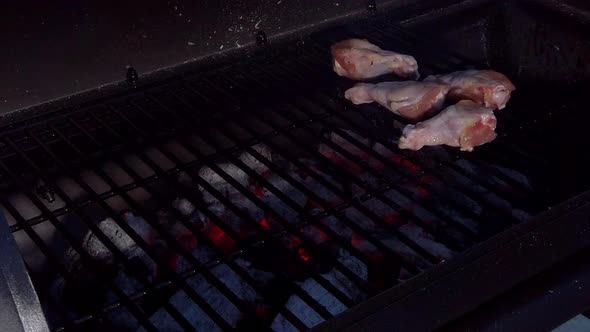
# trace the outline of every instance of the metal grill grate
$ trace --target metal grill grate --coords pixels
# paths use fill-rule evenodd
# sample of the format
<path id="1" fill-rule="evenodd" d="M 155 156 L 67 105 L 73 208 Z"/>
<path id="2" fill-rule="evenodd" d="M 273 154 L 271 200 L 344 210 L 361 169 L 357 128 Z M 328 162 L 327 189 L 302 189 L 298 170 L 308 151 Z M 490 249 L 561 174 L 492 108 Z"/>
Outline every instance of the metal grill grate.
<path id="1" fill-rule="evenodd" d="M 425 270 L 539 211 L 539 205 L 525 176 L 530 163 L 542 162 L 535 147 L 516 145 L 505 136 L 469 155 L 444 148 L 432 148 L 417 152 L 399 151 L 393 144 L 404 121 L 373 106 L 353 107 L 340 96 L 350 82 L 333 77 L 328 50 L 330 43 L 345 37 L 365 36 L 381 45 L 417 56 L 424 74 L 465 67 L 465 59 L 420 46 L 418 39 L 393 25 L 374 20 L 317 35 L 297 43 L 266 50 L 242 63 L 183 78 L 61 114 L 12 126 L 1 136 L 0 163 L 2 190 L 0 201 L 22 251 L 53 330 L 71 329 L 138 328 L 156 330 L 171 326 L 189 330 L 265 327 L 305 330 L 386 289 Z M 509 110 L 502 113 L 501 133 L 510 131 L 515 120 Z"/>

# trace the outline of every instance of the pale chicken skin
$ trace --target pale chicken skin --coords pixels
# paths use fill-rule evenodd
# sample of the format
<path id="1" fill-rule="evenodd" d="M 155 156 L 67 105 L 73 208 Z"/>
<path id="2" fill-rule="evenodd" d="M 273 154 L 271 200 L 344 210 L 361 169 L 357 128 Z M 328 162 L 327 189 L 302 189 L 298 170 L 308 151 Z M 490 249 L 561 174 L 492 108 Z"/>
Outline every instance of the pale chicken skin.
<path id="1" fill-rule="evenodd" d="M 509 79 L 504 75 L 495 71 L 489 70 L 466 70 L 443 75 L 433 75 L 426 78 L 426 81 L 436 81 L 443 82 L 450 85 L 449 98 L 456 100 L 468 99 L 488 107 L 503 109 L 509 101 L 511 94 L 516 88 Z"/>
<path id="2" fill-rule="evenodd" d="M 376 102 L 396 114 L 413 121 L 419 121 L 441 110 L 447 93 L 449 90 L 449 85 L 433 82 L 404 81 L 406 82 L 385 82 L 376 84 L 360 83 L 345 92 L 345 97 L 353 103 L 358 105 L 367 103 Z"/>
<path id="3" fill-rule="evenodd" d="M 386 74 L 392 73 L 404 78 L 418 78 L 418 66 L 414 57 L 390 51 L 383 50 L 377 46 L 363 39 L 348 39 L 332 45 L 331 50 L 334 71 L 340 76 L 356 80 L 363 80 L 377 77 Z"/>
<path id="4" fill-rule="evenodd" d="M 447 145 L 454 147 L 459 147 L 463 151 L 472 151 L 474 147 L 493 141 L 496 137 L 495 129 L 496 127 L 496 119 L 492 108 L 488 108 L 468 100 L 464 100 L 447 108 L 437 115 L 430 119 L 415 125 L 408 125 L 404 128 L 402 136 L 399 141 L 399 148 L 403 149 L 418 150 L 425 146 Z"/>

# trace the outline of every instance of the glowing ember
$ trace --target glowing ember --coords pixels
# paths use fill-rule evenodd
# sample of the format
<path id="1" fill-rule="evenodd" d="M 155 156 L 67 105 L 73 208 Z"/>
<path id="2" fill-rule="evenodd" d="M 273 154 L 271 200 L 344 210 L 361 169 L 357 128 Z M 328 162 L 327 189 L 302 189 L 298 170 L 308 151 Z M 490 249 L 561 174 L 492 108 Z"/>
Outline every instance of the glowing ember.
<path id="1" fill-rule="evenodd" d="M 373 252 L 369 254 L 369 259 L 374 262 L 379 262 L 384 260 L 385 258 L 383 254 L 384 253 L 378 252 Z"/>
<path id="2" fill-rule="evenodd" d="M 395 225 L 399 227 L 400 226 L 406 223 L 407 223 L 407 221 L 402 214 L 396 211 L 383 216 L 383 220 L 384 222 L 389 225 Z M 412 207 L 408 207 L 403 210 L 409 214 L 413 212 L 413 208 Z"/>
<path id="3" fill-rule="evenodd" d="M 406 167 L 412 171 L 415 172 L 419 171 L 421 168 L 421 167 L 406 159 L 405 159 L 398 155 L 395 155 L 390 158 L 390 159 L 397 164 L 402 165 Z"/>
<path id="4" fill-rule="evenodd" d="M 362 239 L 358 234 L 354 233 L 353 232 L 351 239 L 351 243 L 353 246 L 358 248 L 359 247 L 362 245 Z"/>
<path id="5" fill-rule="evenodd" d="M 189 251 L 197 248 L 197 242 L 198 244 L 197 237 L 193 233 L 189 231 L 181 235 L 178 239 L 178 240 L 185 249 L 189 250 Z"/>
<path id="6" fill-rule="evenodd" d="M 322 209 L 322 207 L 319 203 L 314 200 L 310 199 L 308 199 L 306 203 L 306 208 L 311 210 L 316 209 Z"/>
<path id="7" fill-rule="evenodd" d="M 328 240 L 329 238 L 327 234 L 320 230 L 317 230 L 317 237 L 318 237 L 320 242 L 323 242 Z"/>
<path id="8" fill-rule="evenodd" d="M 436 179 L 434 176 L 430 175 L 424 175 L 420 177 L 420 181 L 424 183 L 429 184 L 433 183 L 437 180 Z"/>
<path id="9" fill-rule="evenodd" d="M 301 242 L 300 238 L 296 237 L 293 237 L 291 240 L 291 246 L 294 248 L 300 245 L 301 243 Z"/>
<path id="10" fill-rule="evenodd" d="M 208 223 L 208 237 L 214 242 L 216 246 L 226 254 L 230 253 L 234 249 L 235 245 L 235 241 L 221 229 L 213 223 Z"/>
<path id="11" fill-rule="evenodd" d="M 262 218 L 259 222 L 260 225 L 267 230 L 270 230 L 271 228 L 269 224 L 267 219 L 266 218 Z"/>
<path id="12" fill-rule="evenodd" d="M 423 187 L 421 186 L 417 186 L 416 188 L 420 194 L 424 197 L 428 197 L 429 196 L 429 192 Z"/>
<path id="13" fill-rule="evenodd" d="M 266 313 L 266 309 L 265 308 L 261 306 L 257 306 L 255 309 L 255 312 L 257 316 L 261 317 L 265 316 Z"/>
<path id="14" fill-rule="evenodd" d="M 264 195 L 264 189 L 261 185 L 257 184 L 254 187 L 254 193 L 258 198 L 262 198 Z"/>
<path id="15" fill-rule="evenodd" d="M 308 262 L 310 258 L 310 256 L 306 249 L 302 247 L 300 247 L 297 251 L 298 254 L 303 261 Z"/>
<path id="16" fill-rule="evenodd" d="M 390 225 L 393 225 L 399 222 L 400 218 L 400 214 L 398 212 L 394 212 L 387 215 L 383 218 L 384 222 Z"/>
<path id="17" fill-rule="evenodd" d="M 353 174 L 357 175 L 363 173 L 363 169 L 359 165 L 353 161 L 346 158 L 339 153 L 326 146 L 322 144 L 319 149 L 319 152 L 323 155 L 328 159 L 341 168 L 346 170 Z"/>

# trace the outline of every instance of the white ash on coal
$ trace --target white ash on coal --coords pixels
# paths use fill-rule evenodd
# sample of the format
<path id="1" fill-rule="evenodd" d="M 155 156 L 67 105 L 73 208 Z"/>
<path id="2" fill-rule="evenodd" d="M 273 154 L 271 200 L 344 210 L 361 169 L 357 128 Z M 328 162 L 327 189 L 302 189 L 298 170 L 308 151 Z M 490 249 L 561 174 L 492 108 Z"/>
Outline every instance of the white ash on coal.
<path id="1" fill-rule="evenodd" d="M 231 326 L 236 326 L 238 322 L 242 317 L 241 311 L 216 288 L 212 285 L 201 274 L 187 279 L 188 286 L 192 288 Z M 195 328 L 200 331 L 222 331 L 209 316 L 183 291 L 179 290 L 173 295 L 169 299 L 170 304 L 179 311 L 182 316 Z M 220 264 L 211 269 L 211 272 L 222 282 L 239 298 L 243 300 L 247 303 L 255 303 L 260 297 L 255 290 L 242 279 L 230 268 L 224 264 Z M 151 315 L 150 320 L 158 330 L 165 331 L 173 331 L 178 330 L 178 325 L 163 308 Z M 145 330 L 140 327 L 139 331 Z"/>
<path id="2" fill-rule="evenodd" d="M 54 281 L 51 287 L 51 296 L 57 301 L 62 301 L 71 310 L 74 317 L 79 314 L 88 314 L 101 309 L 108 304 L 115 303 L 120 300 L 111 289 L 106 286 L 105 280 L 110 280 L 127 295 L 131 295 L 141 290 L 143 286 L 139 279 L 153 280 L 156 275 L 157 265 L 129 236 L 113 219 L 108 218 L 96 225 L 122 253 L 128 261 L 125 268 L 117 262 L 114 255 L 101 241 L 95 233 L 89 231 L 81 243 L 82 248 L 90 255 L 92 262 L 84 261 L 72 247 L 67 251 L 64 260 L 65 265 L 72 277 L 67 281 L 60 277 Z M 137 322 L 129 312 L 124 310 L 115 310 L 105 314 L 105 318 L 113 328 L 135 329 Z M 142 238 L 149 243 L 152 239 L 154 232 L 150 225 L 142 218 L 128 212 L 124 215 L 126 223 Z"/>
<path id="3" fill-rule="evenodd" d="M 236 190 L 236 189 L 211 168 L 204 166 L 199 171 L 199 176 L 212 185 L 222 193 L 230 193 Z M 222 162 L 215 165 L 232 177 L 243 186 L 247 187 L 252 181 L 249 176 L 242 171 L 238 166 L 230 162 Z M 248 153 L 242 153 L 237 158 L 246 165 L 260 174 L 269 170 L 267 167 Z M 272 161 L 271 154 L 271 150 L 265 145 L 259 144 L 251 147 L 267 159 Z M 204 200 L 209 201 L 207 197 Z"/>

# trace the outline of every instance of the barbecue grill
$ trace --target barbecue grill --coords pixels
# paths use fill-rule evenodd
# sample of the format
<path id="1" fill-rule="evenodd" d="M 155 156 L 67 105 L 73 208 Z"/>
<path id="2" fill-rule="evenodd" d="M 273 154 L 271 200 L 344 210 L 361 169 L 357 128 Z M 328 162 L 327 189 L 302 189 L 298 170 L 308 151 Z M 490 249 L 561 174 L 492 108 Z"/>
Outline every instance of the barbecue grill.
<path id="1" fill-rule="evenodd" d="M 5 284 L 13 298 L 26 297 L 30 306 L 40 305 L 50 330 L 279 330 L 389 330 L 410 331 L 480 329 L 546 330 L 589 308 L 586 286 L 590 275 L 586 266 L 590 209 L 588 155 L 583 152 L 584 98 L 588 72 L 585 14 L 571 3 L 463 1 L 382 4 L 371 1 L 350 9 L 346 16 L 287 34 L 270 33 L 258 26 L 248 33 L 251 40 L 226 53 L 145 76 L 132 67 L 122 70 L 123 83 L 4 115 L 0 137 L 0 203 L 10 231 L 25 264 L 2 270 L 6 279 L 26 279 L 17 269 L 26 270 L 39 300 L 28 285 Z M 423 76 L 468 68 L 491 68 L 506 73 L 518 87 L 506 109 L 498 112 L 498 139 L 469 153 L 446 147 L 431 147 L 416 151 L 399 150 L 396 143 L 407 121 L 374 105 L 352 106 L 342 95 L 353 83 L 332 73 L 330 44 L 351 37 L 366 38 L 383 47 L 416 56 Z M 28 322 L 18 304 L 16 310 L 6 309 L 2 319 L 19 321 L 23 330 L 43 329 L 43 321 Z M 20 262 L 15 251 L 2 259 L 9 263 Z"/>

